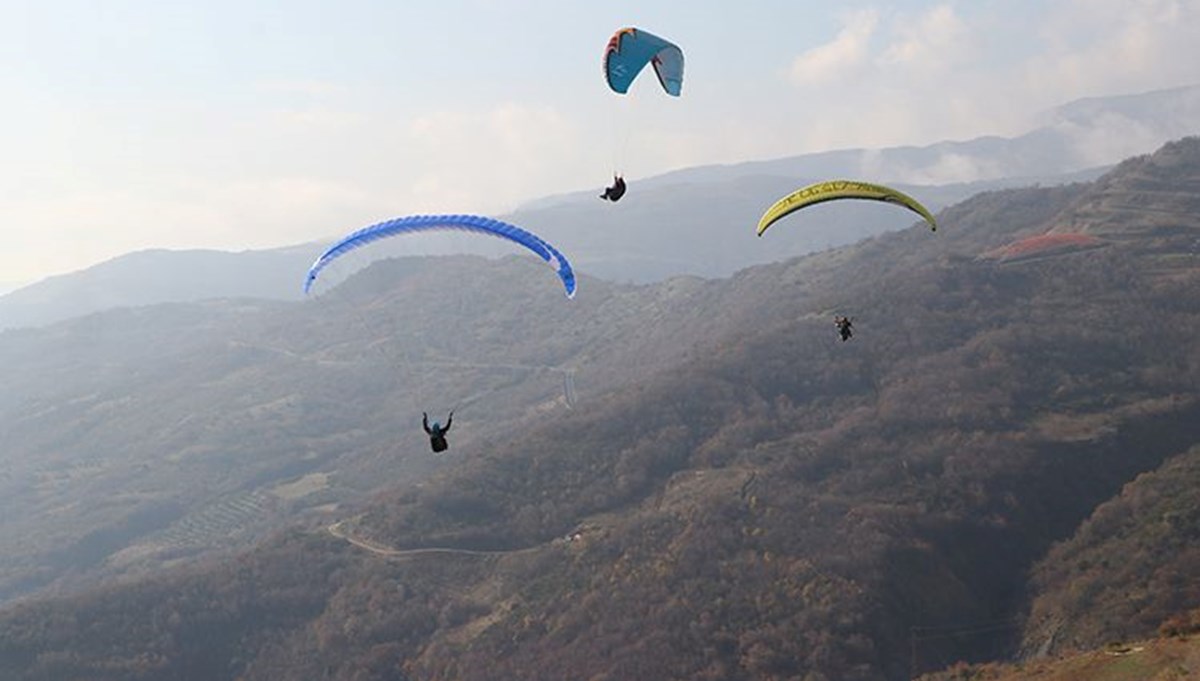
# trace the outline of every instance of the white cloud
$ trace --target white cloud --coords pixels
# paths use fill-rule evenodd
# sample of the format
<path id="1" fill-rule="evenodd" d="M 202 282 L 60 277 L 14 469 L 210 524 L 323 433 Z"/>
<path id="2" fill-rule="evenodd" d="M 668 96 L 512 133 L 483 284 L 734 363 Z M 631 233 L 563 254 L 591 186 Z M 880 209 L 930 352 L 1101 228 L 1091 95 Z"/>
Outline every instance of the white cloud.
<path id="1" fill-rule="evenodd" d="M 58 194 L 53 201 L 37 201 L 5 207 L 36 228 L 17 231 L 10 244 L 11 275 L 25 279 L 35 278 L 40 273 L 80 268 L 131 251 L 154 247 L 177 248 L 265 248 L 302 240 L 298 234 L 308 238 L 327 237 L 352 226 L 343 224 L 347 214 L 361 213 L 372 200 L 354 188 L 307 178 L 278 177 L 261 180 L 235 180 L 225 183 L 196 177 L 182 184 L 170 180 L 123 189 L 110 186 Z"/>
<path id="2" fill-rule="evenodd" d="M 567 190 L 569 177 L 582 175 L 588 167 L 596 168 L 599 163 L 583 154 L 582 131 L 562 113 L 550 106 L 530 106 L 509 102 L 481 112 L 444 111 L 419 117 L 408 124 L 406 144 L 420 163 L 412 165 L 411 183 L 405 192 L 409 202 L 423 210 L 459 211 L 468 210 L 496 212 L 511 209 L 527 197 Z"/>
<path id="3" fill-rule="evenodd" d="M 1099 166 L 1113 163 L 1131 156 L 1144 153 L 1163 143 L 1161 130 L 1154 129 L 1121 115 L 1109 113 L 1089 120 L 1086 125 L 1064 122 L 1056 126 L 1059 131 L 1066 134 L 1088 165 Z M 1193 128 L 1193 133 L 1200 130 Z"/>
<path id="4" fill-rule="evenodd" d="M 314 80 L 271 80 L 258 83 L 258 89 L 265 93 L 279 93 L 301 95 L 316 98 L 326 98 L 345 94 L 350 90 L 340 84 L 328 81 Z"/>
<path id="5" fill-rule="evenodd" d="M 905 69 L 906 75 L 929 74 L 943 74 L 968 59 L 972 42 L 971 29 L 956 13 L 951 5 L 943 4 L 934 7 L 911 23 L 900 21 L 893 26 L 894 38 L 883 50 L 878 60 L 880 64 L 890 67 Z"/>
<path id="6" fill-rule="evenodd" d="M 323 108 L 293 109 L 275 111 L 267 116 L 269 125 L 273 126 L 277 132 L 289 134 L 303 134 L 307 135 L 328 134 L 363 126 L 369 122 L 369 118 L 363 113 Z"/>
<path id="7" fill-rule="evenodd" d="M 824 75 L 819 99 L 808 101 L 808 88 L 797 91 L 798 105 L 811 111 L 799 133 L 808 149 L 878 146 L 924 142 L 996 131 L 988 128 L 1003 107 L 995 107 L 994 83 L 980 73 L 982 34 L 988 27 L 959 14 L 951 3 L 941 3 L 916 13 L 865 9 L 848 16 L 845 26 L 835 41 L 801 54 L 792 64 L 792 82 L 797 85 L 814 85 Z M 848 63 L 853 68 L 837 68 Z"/>
<path id="8" fill-rule="evenodd" d="M 1034 35 L 1041 39 L 1042 49 L 1025 63 L 1019 74 L 1040 97 L 1054 101 L 1091 95 L 1100 92 L 1142 91 L 1200 81 L 1200 2 L 1179 0 L 1069 0 L 1047 14 L 1043 23 Z"/>
<path id="9" fill-rule="evenodd" d="M 966 3 L 942 2 L 915 12 L 860 10 L 834 41 L 801 54 L 792 64 L 793 95 L 794 117 L 806 120 L 794 135 L 804 149 L 915 144 L 993 134 L 1014 136 L 1031 128 L 1038 112 L 1077 98 L 1136 92 L 1200 82 L 1200 3 L 1195 0 L 1060 0 L 1025 6 L 1021 14 L 1010 2 Z M 839 77 L 835 65 L 841 60 L 854 66 L 854 78 Z M 811 98 L 811 86 L 822 76 L 819 100 Z M 1126 130 L 1132 139 L 1148 140 L 1145 131 Z M 947 162 L 942 170 L 951 175 L 958 162 Z"/>
<path id="10" fill-rule="evenodd" d="M 500 213 L 529 198 L 578 188 L 577 178 L 595 174 L 597 184 L 607 179 L 608 162 L 587 153 L 580 128 L 554 107 L 509 103 L 478 111 L 446 110 L 405 119 L 394 111 L 368 113 L 320 108 L 274 109 L 234 123 L 210 121 L 210 129 L 180 121 L 178 130 L 166 131 L 158 146 L 130 159 L 105 157 L 100 161 L 81 146 L 76 149 L 81 163 L 57 166 L 42 177 L 23 179 L 20 193 L 9 191 L 0 217 L 23 228 L 10 239 L 11 279 L 30 280 L 46 273 L 80 268 L 126 252 L 146 248 L 260 248 L 327 238 L 379 220 L 410 213 Z M 101 150 L 108 152 L 111 142 L 99 141 Z"/>
<path id="11" fill-rule="evenodd" d="M 868 58 L 871 39 L 879 20 L 879 12 L 869 9 L 853 12 L 845 16 L 843 28 L 831 42 L 809 49 L 795 58 L 790 69 L 791 81 L 799 85 L 815 85 L 829 82 L 842 78 L 862 65 Z"/>

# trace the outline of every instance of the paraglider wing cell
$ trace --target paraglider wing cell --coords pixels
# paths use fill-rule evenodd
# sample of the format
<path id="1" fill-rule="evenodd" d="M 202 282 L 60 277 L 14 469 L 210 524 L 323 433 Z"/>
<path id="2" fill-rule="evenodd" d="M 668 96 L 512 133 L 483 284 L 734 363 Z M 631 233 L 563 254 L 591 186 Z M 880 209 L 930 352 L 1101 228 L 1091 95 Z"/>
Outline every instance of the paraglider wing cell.
<path id="1" fill-rule="evenodd" d="M 886 186 L 851 180 L 832 180 L 813 184 L 800 189 L 784 197 L 771 206 L 760 219 L 756 232 L 760 237 L 773 223 L 798 210 L 823 202 L 844 199 L 860 199 L 881 201 L 900 205 L 919 215 L 929 224 L 932 231 L 936 231 L 937 225 L 935 218 L 926 208 L 915 199 L 900 191 Z"/>
<path id="2" fill-rule="evenodd" d="M 561 280 L 568 298 L 573 298 L 576 290 L 576 279 L 572 268 L 566 257 L 552 246 L 532 233 L 510 224 L 490 218 L 472 215 L 416 215 L 389 220 L 366 227 L 346 236 L 325 250 L 314 262 L 308 271 L 303 290 L 308 294 L 323 268 L 339 257 L 349 252 L 385 238 L 434 230 L 460 230 L 488 235 L 509 240 L 522 246 L 536 254 L 553 268 Z"/>
<path id="3" fill-rule="evenodd" d="M 662 88 L 671 96 L 680 96 L 683 83 L 684 57 L 680 48 L 672 43 L 651 33 L 635 28 L 624 28 L 617 31 L 610 40 L 605 51 L 604 62 L 604 71 L 607 83 L 612 90 L 621 94 L 626 94 L 632 83 L 647 64 L 652 64 Z"/>

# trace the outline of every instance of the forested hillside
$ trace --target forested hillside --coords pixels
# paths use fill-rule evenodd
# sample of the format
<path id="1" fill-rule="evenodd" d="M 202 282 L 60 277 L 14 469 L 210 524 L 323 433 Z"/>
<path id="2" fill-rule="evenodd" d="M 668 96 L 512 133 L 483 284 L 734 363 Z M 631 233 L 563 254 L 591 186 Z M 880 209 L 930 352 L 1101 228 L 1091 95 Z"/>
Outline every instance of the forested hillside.
<path id="1" fill-rule="evenodd" d="M 332 527 L 295 528 L 232 561 L 157 576 L 79 597 L 30 601 L 0 612 L 0 676 L 22 680 L 113 679 L 902 679 L 958 662 L 1005 659 L 1044 642 L 1045 623 L 1077 640 L 1106 635 L 1103 620 L 1120 602 L 1125 636 L 1153 633 L 1161 619 L 1200 606 L 1186 556 L 1172 550 L 1196 510 L 1182 493 L 1200 431 L 1200 295 L 1200 140 L 1188 139 L 1124 163 L 1095 184 L 986 193 L 942 212 L 938 233 L 919 227 L 809 257 L 744 270 L 724 281 L 677 280 L 653 287 L 615 288 L 601 306 L 611 321 L 569 317 L 538 352 L 561 362 L 607 367 L 586 404 L 518 422 L 477 443 L 420 483 L 394 485 Z M 1049 233 L 1087 234 L 1086 247 L 1048 249 L 1036 257 L 997 257 L 1009 247 Z M 519 327 L 499 310 L 484 309 L 498 349 Z M 360 293 L 389 306 L 409 296 L 404 279 Z M 854 317 L 855 337 L 842 344 L 829 323 L 835 313 Z M 329 346 L 333 328 L 317 328 L 301 342 L 308 353 Z"/>

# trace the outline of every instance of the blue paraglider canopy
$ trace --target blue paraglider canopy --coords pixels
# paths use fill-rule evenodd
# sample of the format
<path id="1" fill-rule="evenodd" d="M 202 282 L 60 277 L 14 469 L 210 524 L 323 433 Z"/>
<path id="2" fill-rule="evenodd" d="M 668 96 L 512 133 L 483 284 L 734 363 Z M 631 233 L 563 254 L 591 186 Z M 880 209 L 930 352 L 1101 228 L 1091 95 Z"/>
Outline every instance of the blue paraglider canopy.
<path id="1" fill-rule="evenodd" d="M 493 236 L 514 242 L 533 252 L 553 268 L 561 280 L 568 298 L 573 298 L 576 291 L 576 279 L 572 268 L 566 257 L 554 247 L 532 233 L 510 224 L 490 218 L 472 215 L 416 215 L 384 221 L 353 232 L 327 248 L 315 261 L 309 269 L 304 284 L 304 292 L 308 293 L 324 268 L 342 255 L 376 241 L 396 236 L 435 230 L 459 230 Z"/>

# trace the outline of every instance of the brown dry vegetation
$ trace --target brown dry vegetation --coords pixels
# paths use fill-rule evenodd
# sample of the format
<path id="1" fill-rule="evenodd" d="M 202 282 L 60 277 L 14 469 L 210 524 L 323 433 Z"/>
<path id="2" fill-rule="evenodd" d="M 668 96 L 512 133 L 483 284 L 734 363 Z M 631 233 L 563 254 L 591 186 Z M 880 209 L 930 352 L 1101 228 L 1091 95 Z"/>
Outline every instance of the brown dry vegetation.
<path id="1" fill-rule="evenodd" d="M 741 680 L 898 679 L 964 662 L 1009 658 L 1023 641 L 1046 648 L 1038 623 L 1069 611 L 1073 646 L 1103 645 L 1108 604 L 1126 606 L 1127 635 L 1150 635 L 1164 618 L 1199 606 L 1194 571 L 1171 550 L 1198 507 L 1175 489 L 1190 474 L 1189 451 L 1200 439 L 1197 238 L 1200 232 L 1200 140 L 1189 140 L 1125 164 L 1094 185 L 985 194 L 943 213 L 938 234 L 915 229 L 805 259 L 746 270 L 728 280 L 654 289 L 624 324 L 631 337 L 601 338 L 603 327 L 575 337 L 559 351 L 599 356 L 629 342 L 627 357 L 669 357 L 671 342 L 686 344 L 678 358 L 634 366 L 635 381 L 611 381 L 581 409 L 500 434 L 425 482 L 385 491 L 341 527 L 359 539 L 399 551 L 443 546 L 477 553 L 377 555 L 317 529 L 291 532 L 230 563 L 105 590 L 82 599 L 33 602 L 0 613 L 0 676 L 25 681 L 92 679 L 421 679 L 728 679 Z M 1100 226 L 1111 247 L 1007 266 L 975 256 L 1045 230 L 1052 224 Z M 856 317 L 857 336 L 838 343 L 829 322 L 833 311 Z M 1121 599 L 1135 577 L 1145 599 Z M 1084 583 L 1090 599 L 1071 596 Z M 1035 616 L 1023 631 L 1031 599 Z"/>
<path id="2" fill-rule="evenodd" d="M 1173 637 L 1124 643 L 1114 643 L 1101 649 L 1084 652 L 1066 652 L 1050 658 L 1043 658 L 1019 664 L 957 665 L 941 672 L 921 676 L 919 681 L 1184 681 L 1200 677 L 1200 638 Z"/>

